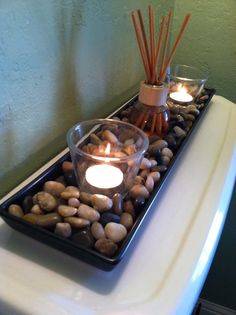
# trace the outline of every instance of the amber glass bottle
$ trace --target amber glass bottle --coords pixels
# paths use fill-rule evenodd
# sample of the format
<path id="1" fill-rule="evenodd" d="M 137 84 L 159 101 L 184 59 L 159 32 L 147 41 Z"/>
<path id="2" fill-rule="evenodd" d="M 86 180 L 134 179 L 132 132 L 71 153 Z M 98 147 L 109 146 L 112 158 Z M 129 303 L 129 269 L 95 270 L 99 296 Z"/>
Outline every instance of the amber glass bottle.
<path id="1" fill-rule="evenodd" d="M 168 92 L 168 84 L 157 85 L 153 85 L 147 84 L 142 81 L 141 83 L 139 97 L 138 101 L 132 109 L 129 121 L 141 129 L 148 135 L 156 135 L 162 138 L 166 133 L 168 129 L 169 114 L 168 107 L 166 103 Z"/>

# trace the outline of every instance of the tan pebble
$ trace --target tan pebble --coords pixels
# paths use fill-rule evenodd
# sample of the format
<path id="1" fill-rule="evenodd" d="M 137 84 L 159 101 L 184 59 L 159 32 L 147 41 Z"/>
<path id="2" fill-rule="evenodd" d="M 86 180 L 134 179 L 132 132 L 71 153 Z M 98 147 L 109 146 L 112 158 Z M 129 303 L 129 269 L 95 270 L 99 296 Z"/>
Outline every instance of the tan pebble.
<path id="1" fill-rule="evenodd" d="M 23 209 L 18 205 L 16 204 L 11 204 L 8 209 L 8 213 L 10 213 L 10 214 L 15 216 L 18 217 L 22 218 L 24 215 Z"/>
<path id="2" fill-rule="evenodd" d="M 151 167 L 151 163 L 150 162 L 147 158 L 144 157 L 141 162 L 140 167 L 140 169 L 145 170 L 145 169 L 149 169 Z"/>
<path id="3" fill-rule="evenodd" d="M 173 153 L 169 148 L 165 148 L 163 149 L 162 149 L 161 153 L 164 155 L 168 156 L 170 159 L 173 157 Z"/>
<path id="4" fill-rule="evenodd" d="M 27 213 L 27 214 L 23 216 L 23 220 L 24 220 L 32 224 L 36 224 L 38 219 L 38 215 L 31 213 Z"/>
<path id="5" fill-rule="evenodd" d="M 116 136 L 109 130 L 104 130 L 106 131 L 103 131 L 102 135 L 102 139 L 105 140 L 106 140 L 113 144 L 118 144 L 119 141 L 118 140 Z"/>
<path id="6" fill-rule="evenodd" d="M 125 157 L 128 155 L 126 153 L 121 151 L 116 151 L 118 152 L 114 152 L 114 157 L 120 158 Z"/>
<path id="7" fill-rule="evenodd" d="M 95 245 L 95 249 L 102 254 L 108 257 L 110 257 L 114 255 L 118 248 L 117 246 L 112 240 L 108 239 L 100 239 L 96 241 Z"/>
<path id="8" fill-rule="evenodd" d="M 84 219 L 86 219 L 90 221 L 90 222 L 94 222 L 99 220 L 100 219 L 100 215 L 98 211 L 87 205 L 81 203 L 78 209 L 78 216 Z"/>
<path id="9" fill-rule="evenodd" d="M 78 208 L 80 204 L 80 201 L 76 198 L 72 197 L 74 198 L 70 198 L 68 201 L 68 205 L 73 207 Z"/>
<path id="10" fill-rule="evenodd" d="M 39 204 L 40 208 L 48 212 L 49 212 L 55 209 L 57 205 L 57 201 L 54 196 L 46 192 L 38 192 L 37 194 L 33 196 L 33 200 L 34 204 Z"/>
<path id="11" fill-rule="evenodd" d="M 122 224 L 111 222 L 109 222 L 105 227 L 105 233 L 107 238 L 112 240 L 113 242 L 118 243 L 125 238 L 127 234 L 127 230 L 126 229 Z"/>
<path id="12" fill-rule="evenodd" d="M 79 198 L 82 203 L 89 205 L 91 205 L 91 198 L 92 194 L 84 192 L 81 192 L 80 194 L 80 198 Z"/>
<path id="13" fill-rule="evenodd" d="M 54 212 L 46 214 L 45 215 L 41 215 L 37 216 L 37 220 L 36 224 L 43 227 L 51 227 L 55 225 L 57 225 L 55 224 L 62 221 L 62 220 L 61 216 L 57 213 Z"/>
<path id="14" fill-rule="evenodd" d="M 76 217 L 68 217 L 63 220 L 68 223 L 73 227 L 78 228 L 80 228 L 78 229 L 86 227 L 90 225 L 90 221 L 88 221 L 88 220 Z"/>
<path id="15" fill-rule="evenodd" d="M 30 212 L 37 215 L 43 214 L 43 211 L 38 204 L 36 204 L 31 208 Z"/>
<path id="16" fill-rule="evenodd" d="M 131 197 L 136 198 L 141 196 L 145 198 L 145 199 L 149 198 L 149 193 L 146 187 L 140 184 L 136 184 L 138 185 L 134 185 L 131 189 L 129 193 Z"/>
<path id="17" fill-rule="evenodd" d="M 156 183 L 160 180 L 160 178 L 161 176 L 159 172 L 157 171 L 153 172 L 152 172 L 148 175 L 151 176 L 153 179 L 155 184 Z"/>
<path id="18" fill-rule="evenodd" d="M 106 238 L 104 229 L 101 223 L 98 222 L 94 222 L 91 227 L 91 232 L 93 236 L 96 240 L 101 239 L 102 239 Z"/>
<path id="19" fill-rule="evenodd" d="M 66 172 L 70 172 L 74 170 L 73 165 L 73 163 L 68 161 L 64 161 L 62 164 L 62 168 L 63 172 L 68 173 Z"/>
<path id="20" fill-rule="evenodd" d="M 121 214 L 123 210 L 123 198 L 121 194 L 117 193 L 115 194 L 114 194 L 112 199 L 113 203 L 113 210 L 115 214 L 120 215 L 121 215 Z"/>
<path id="21" fill-rule="evenodd" d="M 78 198 L 80 197 L 80 193 L 78 188 L 74 186 L 67 186 L 63 192 L 61 194 L 61 198 L 68 200 L 68 199 L 73 198 Z"/>
<path id="22" fill-rule="evenodd" d="M 57 210 L 59 214 L 63 217 L 69 217 L 75 215 L 77 212 L 77 208 L 71 206 L 61 205 L 59 205 Z"/>
<path id="23" fill-rule="evenodd" d="M 134 185 L 137 184 L 144 184 L 145 182 L 144 178 L 141 176 L 136 176 L 134 181 Z"/>
<path id="24" fill-rule="evenodd" d="M 92 133 L 90 136 L 90 140 L 92 144 L 98 145 L 102 143 L 102 141 L 96 134 Z"/>
<path id="25" fill-rule="evenodd" d="M 59 222 L 61 223 L 57 223 L 55 228 L 54 233 L 63 237 L 68 238 L 70 237 L 72 232 L 70 224 L 65 222 Z"/>
<path id="26" fill-rule="evenodd" d="M 144 169 L 146 170 L 142 170 L 139 174 L 139 176 L 140 176 L 145 179 L 148 175 L 150 171 L 149 169 Z"/>
<path id="27" fill-rule="evenodd" d="M 164 155 L 162 159 L 163 163 L 163 164 L 167 166 L 169 164 L 170 160 L 170 158 L 168 156 Z"/>
<path id="28" fill-rule="evenodd" d="M 110 210 L 112 208 L 113 204 L 112 200 L 108 197 L 104 195 L 99 194 L 95 194 L 91 196 L 91 202 L 94 208 L 100 212 L 102 212 Z"/>
<path id="29" fill-rule="evenodd" d="M 151 168 L 152 168 L 156 166 L 157 165 L 157 161 L 153 159 L 148 160 L 150 161 L 151 165 L 150 169 Z"/>
<path id="30" fill-rule="evenodd" d="M 124 200 L 123 206 L 124 213 L 125 212 L 130 213 L 133 218 L 134 220 L 136 216 L 135 209 L 131 201 L 129 200 L 125 201 Z"/>
<path id="31" fill-rule="evenodd" d="M 150 193 L 152 192 L 154 188 L 154 183 L 155 185 L 153 177 L 149 175 L 146 180 L 145 185 L 145 186 L 149 192 Z"/>
<path id="32" fill-rule="evenodd" d="M 60 197 L 61 191 L 62 193 L 65 188 L 65 184 L 64 186 L 62 183 L 54 181 L 49 181 L 45 182 L 45 183 L 43 187 L 43 190 L 47 192 L 56 197 Z"/>
<path id="33" fill-rule="evenodd" d="M 133 225 L 133 219 L 132 215 L 126 212 L 125 212 L 121 215 L 120 224 L 124 225 L 127 230 L 129 230 Z"/>
<path id="34" fill-rule="evenodd" d="M 131 155 L 137 152 L 135 144 L 131 145 L 130 145 L 123 148 L 123 150 L 127 155 Z"/>
<path id="35" fill-rule="evenodd" d="M 124 145 L 125 147 L 131 145 L 135 144 L 134 143 L 134 139 L 132 138 L 125 140 Z"/>

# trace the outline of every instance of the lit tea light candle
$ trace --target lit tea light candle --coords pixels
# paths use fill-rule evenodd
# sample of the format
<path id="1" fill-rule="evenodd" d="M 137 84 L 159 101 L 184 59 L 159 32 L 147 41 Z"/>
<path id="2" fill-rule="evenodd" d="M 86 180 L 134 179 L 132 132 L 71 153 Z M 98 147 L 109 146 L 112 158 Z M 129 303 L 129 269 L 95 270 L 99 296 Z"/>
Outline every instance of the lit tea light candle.
<path id="1" fill-rule="evenodd" d="M 122 171 L 118 168 L 109 164 L 99 164 L 90 167 L 86 170 L 85 177 L 88 183 L 93 186 L 99 188 L 106 189 L 113 188 L 118 186 L 122 183 L 123 179 L 123 175 Z M 106 148 L 105 151 L 105 156 L 109 156 L 110 152 L 110 143 L 108 143 Z M 107 163 L 111 162 L 110 161 L 109 157 L 106 157 L 104 160 Z"/>
<path id="2" fill-rule="evenodd" d="M 188 103 L 192 101 L 193 99 L 192 95 L 191 95 L 188 93 L 186 88 L 184 87 L 180 87 L 177 92 L 174 92 L 170 93 L 170 98 L 175 101 L 183 103 Z"/>
<path id="3" fill-rule="evenodd" d="M 122 183 L 123 179 L 123 175 L 122 171 L 118 168 L 114 166 L 107 164 L 103 164 L 99 165 L 95 165 L 90 167 L 86 170 L 85 177 L 88 183 L 93 186 L 99 188 L 106 189 L 113 188 L 118 186 Z"/>

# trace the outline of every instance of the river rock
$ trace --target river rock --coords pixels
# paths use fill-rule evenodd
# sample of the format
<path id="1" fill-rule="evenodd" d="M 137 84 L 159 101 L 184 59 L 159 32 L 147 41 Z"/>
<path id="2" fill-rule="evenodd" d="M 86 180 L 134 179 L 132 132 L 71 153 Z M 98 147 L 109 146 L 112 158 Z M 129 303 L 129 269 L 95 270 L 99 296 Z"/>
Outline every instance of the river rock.
<path id="1" fill-rule="evenodd" d="M 36 205 L 33 205 L 31 209 L 31 213 L 38 215 L 43 214 L 43 211 L 38 204 L 34 204 Z"/>
<path id="2" fill-rule="evenodd" d="M 102 143 L 102 140 L 94 133 L 93 132 L 90 136 L 90 140 L 92 144 L 98 145 Z"/>
<path id="3" fill-rule="evenodd" d="M 175 126 L 173 129 L 176 134 L 176 135 L 178 138 L 183 137 L 187 136 L 186 135 L 186 132 L 181 128 L 179 126 Z"/>
<path id="4" fill-rule="evenodd" d="M 108 212 L 110 211 L 102 213 L 99 223 L 100 222 L 104 227 L 107 223 L 112 222 L 119 223 L 120 221 L 120 216 L 112 212 Z"/>
<path id="5" fill-rule="evenodd" d="M 165 165 L 159 165 L 155 166 L 152 170 L 152 172 L 158 172 L 162 173 L 166 171 L 167 170 L 167 166 Z"/>
<path id="6" fill-rule="evenodd" d="M 143 196 L 139 196 L 135 198 L 133 202 L 136 213 L 139 214 L 140 210 L 141 212 L 144 206 L 146 201 L 144 197 Z"/>
<path id="7" fill-rule="evenodd" d="M 20 218 L 22 218 L 24 215 L 23 209 L 18 205 L 16 204 L 11 204 L 8 209 L 8 213 L 10 213 L 10 214 Z"/>
<path id="8" fill-rule="evenodd" d="M 167 141 L 168 145 L 168 146 L 170 149 L 174 149 L 176 146 L 176 140 L 173 134 L 170 133 L 164 136 L 165 141 Z"/>
<path id="9" fill-rule="evenodd" d="M 113 204 L 112 200 L 108 197 L 104 195 L 100 194 L 95 194 L 91 196 L 91 202 L 94 208 L 100 212 L 102 212 L 110 210 L 112 208 Z"/>
<path id="10" fill-rule="evenodd" d="M 100 215 L 98 211 L 87 205 L 81 203 L 78 209 L 78 213 L 77 211 L 78 216 L 82 218 L 91 221 L 89 222 L 94 222 L 99 220 L 100 219 Z"/>
<path id="11" fill-rule="evenodd" d="M 141 170 L 143 170 L 151 168 L 151 163 L 148 159 L 144 157 L 141 162 L 140 167 Z"/>
<path id="12" fill-rule="evenodd" d="M 56 225 L 56 223 L 61 222 L 62 220 L 61 216 L 57 213 L 56 212 L 52 212 L 44 215 L 39 215 L 37 216 L 37 220 L 36 224 L 42 227 L 49 228 L 47 227 L 52 227 Z"/>
<path id="13" fill-rule="evenodd" d="M 170 160 L 169 156 L 164 155 L 163 158 L 163 164 L 167 166 L 169 164 Z"/>
<path id="14" fill-rule="evenodd" d="M 154 172 L 152 172 L 148 175 L 151 176 L 153 179 L 155 184 L 159 181 L 161 176 L 160 173 L 161 172 L 156 171 Z"/>
<path id="15" fill-rule="evenodd" d="M 80 204 L 80 201 L 76 198 L 72 197 L 74 198 L 70 198 L 68 201 L 68 205 L 72 207 L 78 208 Z"/>
<path id="16" fill-rule="evenodd" d="M 152 153 L 155 150 L 160 150 L 168 146 L 168 143 L 164 140 L 158 140 L 154 142 L 150 145 L 149 144 L 148 152 Z"/>
<path id="17" fill-rule="evenodd" d="M 74 186 L 67 186 L 64 191 L 60 194 L 61 198 L 68 200 L 68 199 L 73 198 L 78 198 L 80 197 L 80 193 L 78 188 Z"/>
<path id="18" fill-rule="evenodd" d="M 102 239 L 106 238 L 105 233 L 105 231 L 101 223 L 97 222 L 94 222 L 91 227 L 91 232 L 93 236 L 96 240 L 101 239 Z"/>
<path id="19" fill-rule="evenodd" d="M 145 187 L 146 187 L 149 193 L 151 193 L 153 191 L 154 187 L 154 180 L 152 176 L 148 175 L 145 183 Z"/>
<path id="20" fill-rule="evenodd" d="M 80 229 L 86 227 L 90 225 L 90 221 L 87 220 L 82 218 L 74 217 L 67 217 L 63 220 L 68 223 L 72 226 L 72 227 Z"/>
<path id="21" fill-rule="evenodd" d="M 24 220 L 32 224 L 36 224 L 38 219 L 38 215 L 32 213 L 28 213 L 23 216 L 23 220 Z"/>
<path id="22" fill-rule="evenodd" d="M 71 236 L 71 240 L 78 244 L 87 248 L 93 248 L 95 241 L 95 240 L 90 230 L 91 229 L 84 229 L 76 233 Z"/>
<path id="23" fill-rule="evenodd" d="M 115 145 L 119 144 L 117 143 L 119 142 L 117 137 L 109 130 L 104 130 L 102 134 L 102 139 L 105 140 L 106 140 Z"/>
<path id="24" fill-rule="evenodd" d="M 85 204 L 90 206 L 92 204 L 91 202 L 91 198 L 92 194 L 84 192 L 81 192 L 80 195 L 80 201 Z"/>
<path id="25" fill-rule="evenodd" d="M 70 172 L 74 170 L 73 165 L 73 163 L 68 161 L 64 161 L 62 164 L 62 169 L 64 173 Z"/>
<path id="26" fill-rule="evenodd" d="M 120 224 L 124 225 L 127 230 L 131 229 L 131 228 L 133 225 L 133 219 L 132 215 L 126 212 L 125 212 L 121 215 Z"/>
<path id="27" fill-rule="evenodd" d="M 45 183 L 43 187 L 43 190 L 47 192 L 56 197 L 60 197 L 60 195 L 65 189 L 65 185 L 62 184 L 62 183 L 54 181 L 49 181 L 45 182 Z"/>
<path id="28" fill-rule="evenodd" d="M 123 225 L 118 223 L 110 222 L 105 227 L 105 231 L 106 237 L 116 243 L 118 243 L 125 238 L 127 234 L 127 230 L 126 229 Z"/>
<path id="29" fill-rule="evenodd" d="M 123 205 L 123 211 L 128 213 L 133 217 L 131 218 L 135 219 L 136 215 L 134 206 L 132 202 L 130 201 L 132 200 L 128 200 L 124 202 Z"/>
<path id="30" fill-rule="evenodd" d="M 143 184 L 141 185 L 145 184 L 145 181 L 144 177 L 143 177 L 139 175 L 140 176 L 136 176 L 134 181 L 134 185 L 137 184 Z"/>
<path id="31" fill-rule="evenodd" d="M 146 200 L 149 196 L 149 193 L 146 187 L 140 184 L 136 184 L 138 185 L 135 185 L 130 189 L 129 194 L 132 198 L 136 198 L 140 196 L 144 197 Z"/>
<path id="32" fill-rule="evenodd" d="M 57 223 L 55 228 L 54 233 L 63 237 L 68 238 L 70 237 L 72 232 L 70 224 L 65 222 L 59 222 L 61 223 Z"/>
<path id="33" fill-rule="evenodd" d="M 108 257 L 110 257 L 114 255 L 118 248 L 118 247 L 112 240 L 108 239 L 100 239 L 96 241 L 95 245 L 95 249 L 102 254 Z"/>
<path id="34" fill-rule="evenodd" d="M 57 199 L 56 201 L 55 197 L 50 194 L 46 192 L 38 192 L 37 194 L 33 196 L 33 200 L 34 204 L 39 204 L 40 208 L 48 212 L 52 211 L 56 208 L 57 204 Z"/>
<path id="35" fill-rule="evenodd" d="M 64 173 L 64 175 L 65 181 L 68 186 L 77 186 L 77 182 L 76 177 L 74 171 L 70 171 L 72 172 L 68 172 Z"/>
<path id="36" fill-rule="evenodd" d="M 57 210 L 59 214 L 63 217 L 69 217 L 74 216 L 77 212 L 77 208 L 71 206 L 63 205 L 59 205 Z"/>
<path id="37" fill-rule="evenodd" d="M 30 212 L 32 207 L 33 207 L 33 199 L 31 195 L 29 195 L 25 197 L 22 203 L 23 209 L 25 214 Z"/>
<path id="38" fill-rule="evenodd" d="M 121 214 L 123 210 L 123 198 L 121 194 L 118 193 L 114 194 L 114 195 L 112 199 L 113 203 L 113 210 L 115 214 L 120 215 L 121 215 Z"/>
<path id="39" fill-rule="evenodd" d="M 168 156 L 170 159 L 173 157 L 173 153 L 169 148 L 165 148 L 163 149 L 162 149 L 161 153 L 164 155 Z"/>

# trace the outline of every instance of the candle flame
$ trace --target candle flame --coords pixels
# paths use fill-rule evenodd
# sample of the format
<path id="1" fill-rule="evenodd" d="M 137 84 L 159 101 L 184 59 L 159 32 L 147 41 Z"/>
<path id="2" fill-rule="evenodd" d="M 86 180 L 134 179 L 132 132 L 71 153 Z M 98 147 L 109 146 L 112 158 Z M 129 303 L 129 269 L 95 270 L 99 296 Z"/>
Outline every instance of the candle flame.
<path id="1" fill-rule="evenodd" d="M 185 87 L 181 84 L 179 84 L 177 90 L 183 94 L 187 94 L 187 90 L 186 87 Z"/>
<path id="2" fill-rule="evenodd" d="M 111 146 L 110 143 L 108 143 L 105 149 L 105 155 L 108 156 L 109 156 L 111 150 Z"/>

